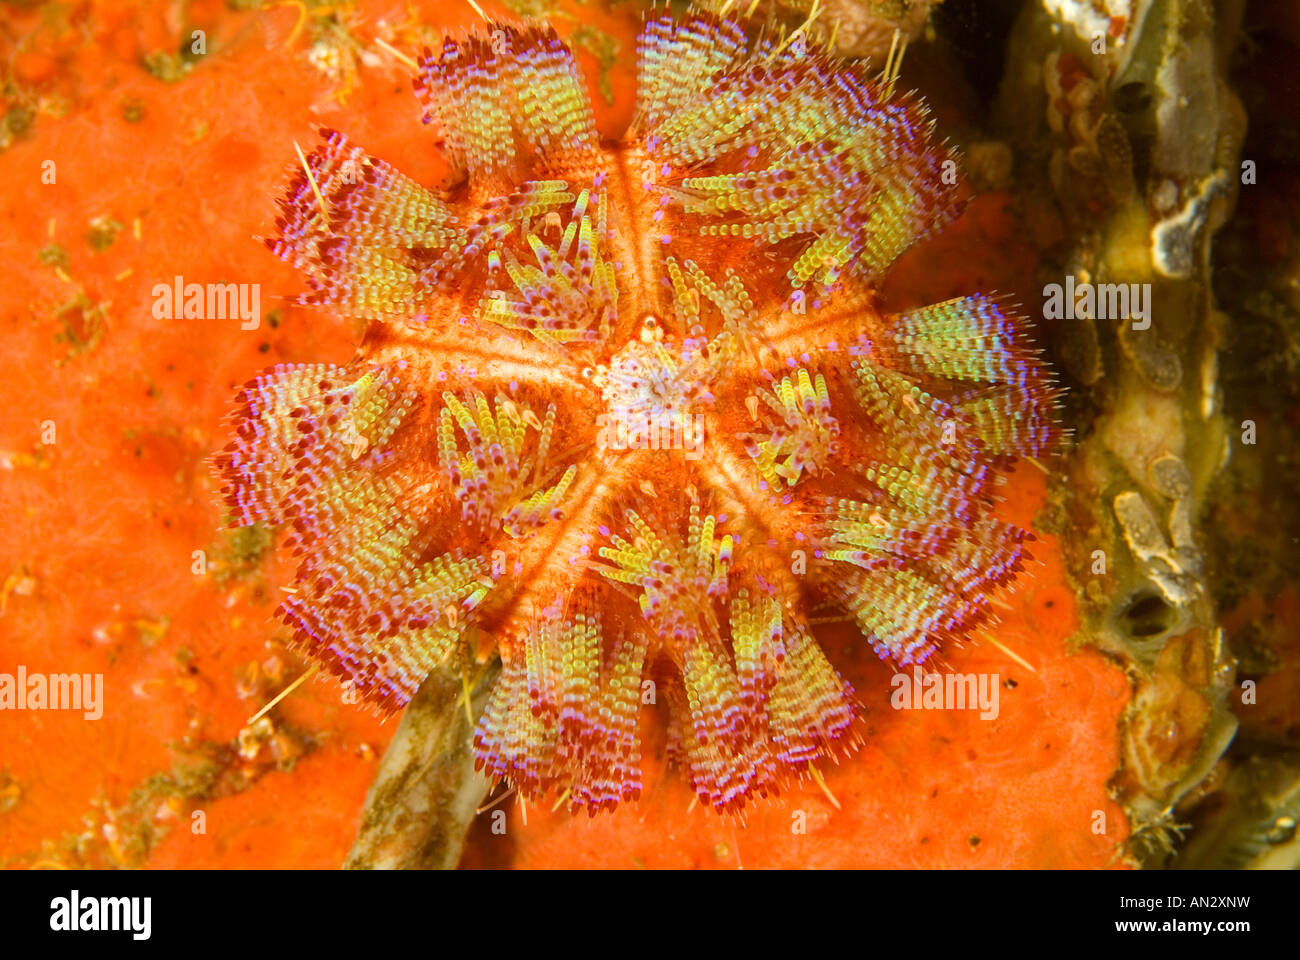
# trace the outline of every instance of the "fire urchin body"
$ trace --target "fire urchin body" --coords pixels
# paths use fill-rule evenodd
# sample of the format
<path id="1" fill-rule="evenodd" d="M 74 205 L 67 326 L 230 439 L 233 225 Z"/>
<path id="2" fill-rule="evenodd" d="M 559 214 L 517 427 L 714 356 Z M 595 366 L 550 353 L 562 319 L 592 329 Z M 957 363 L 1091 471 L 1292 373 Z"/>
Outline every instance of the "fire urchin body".
<path id="1" fill-rule="evenodd" d="M 639 796 L 642 682 L 653 677 L 668 708 L 672 754 L 704 803 L 731 811 L 847 745 L 853 722 L 852 693 L 823 654 L 809 621 L 836 608 L 882 656 L 905 666 L 967 633 L 987 612 L 988 596 L 1020 569 L 1028 534 L 991 516 L 993 483 L 1012 458 L 1040 454 L 1052 441 L 1053 392 L 1014 315 L 981 295 L 892 316 L 877 308 L 879 280 L 900 253 L 957 212 L 922 105 L 800 45 L 748 39 L 739 25 L 705 15 L 650 20 L 639 44 L 638 116 L 623 141 L 601 142 L 572 52 L 549 28 L 500 26 L 424 55 L 416 87 L 454 173 L 446 185 L 429 191 L 330 131 L 289 186 L 271 250 L 304 272 L 312 291 L 301 300 L 372 320 L 356 359 L 346 366 L 280 365 L 249 382 L 236 399 L 235 440 L 217 460 L 236 524 L 287 523 L 302 564 L 280 614 L 302 648 L 384 710 L 401 708 L 431 669 L 495 640 L 504 668 L 474 737 L 480 763 L 531 798 L 555 790 L 591 812 Z"/>

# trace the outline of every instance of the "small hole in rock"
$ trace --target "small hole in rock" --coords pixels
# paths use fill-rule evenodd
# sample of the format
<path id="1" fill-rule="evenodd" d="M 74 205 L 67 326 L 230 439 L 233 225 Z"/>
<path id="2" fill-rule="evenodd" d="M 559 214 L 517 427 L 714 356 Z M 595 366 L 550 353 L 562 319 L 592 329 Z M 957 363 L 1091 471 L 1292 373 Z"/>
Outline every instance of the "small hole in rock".
<path id="1" fill-rule="evenodd" d="M 1130 115 L 1144 111 L 1149 107 L 1151 100 L 1151 92 L 1146 83 L 1138 81 L 1131 81 L 1120 86 L 1114 91 L 1113 100 L 1116 109 L 1121 113 Z"/>
<path id="2" fill-rule="evenodd" d="M 1131 636 L 1138 637 L 1150 637 L 1164 632 L 1169 629 L 1172 621 L 1173 608 L 1159 595 L 1152 593 L 1143 593 L 1135 597 L 1123 612 L 1121 618 Z"/>

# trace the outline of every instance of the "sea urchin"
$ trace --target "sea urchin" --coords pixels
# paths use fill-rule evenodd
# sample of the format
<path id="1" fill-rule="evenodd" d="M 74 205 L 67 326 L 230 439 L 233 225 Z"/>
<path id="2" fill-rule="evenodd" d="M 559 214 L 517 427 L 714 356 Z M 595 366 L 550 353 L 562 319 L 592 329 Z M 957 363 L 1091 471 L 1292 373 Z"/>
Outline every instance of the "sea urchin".
<path id="1" fill-rule="evenodd" d="M 811 622 L 834 608 L 883 656 L 905 666 L 968 634 L 1024 562 L 1027 533 L 992 516 L 994 484 L 1014 458 L 1039 454 L 1053 442 L 1053 389 L 1011 310 L 979 294 L 894 316 L 879 309 L 879 281 L 902 251 L 955 216 L 958 205 L 921 103 L 804 45 L 749 38 L 738 23 L 695 12 L 649 20 L 640 41 L 637 118 L 622 141 L 602 142 L 573 53 L 549 27 L 497 25 L 423 55 L 415 87 L 454 173 L 438 190 L 424 188 L 329 130 L 289 185 L 269 248 L 308 277 L 302 301 L 371 320 L 356 359 L 345 366 L 280 364 L 248 382 L 236 398 L 235 439 L 216 460 L 234 524 L 286 523 L 300 563 L 293 592 L 278 611 L 300 647 L 382 709 L 400 709 L 434 667 L 497 644 L 504 668 L 474 737 L 479 763 L 530 798 L 555 790 L 591 812 L 640 795 L 639 710 L 651 689 L 668 705 L 672 754 L 705 804 L 732 811 L 848 745 L 854 721 L 852 693 L 819 648 Z"/>

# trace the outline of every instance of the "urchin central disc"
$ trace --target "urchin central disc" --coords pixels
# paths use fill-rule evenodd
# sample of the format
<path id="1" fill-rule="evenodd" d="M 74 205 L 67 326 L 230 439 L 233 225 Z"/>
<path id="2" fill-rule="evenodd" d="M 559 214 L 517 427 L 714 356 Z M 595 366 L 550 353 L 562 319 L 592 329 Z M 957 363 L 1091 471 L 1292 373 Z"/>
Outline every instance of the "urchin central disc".
<path id="1" fill-rule="evenodd" d="M 684 343 L 665 343 L 654 319 L 647 318 L 643 338 L 630 342 L 614 353 L 607 364 L 598 367 L 594 380 L 601 389 L 604 409 L 598 420 L 600 431 L 597 444 L 604 449 L 678 449 L 696 452 L 703 440 L 705 427 L 705 408 L 713 399 L 708 385 L 713 372 L 701 344 L 688 340 Z"/>

